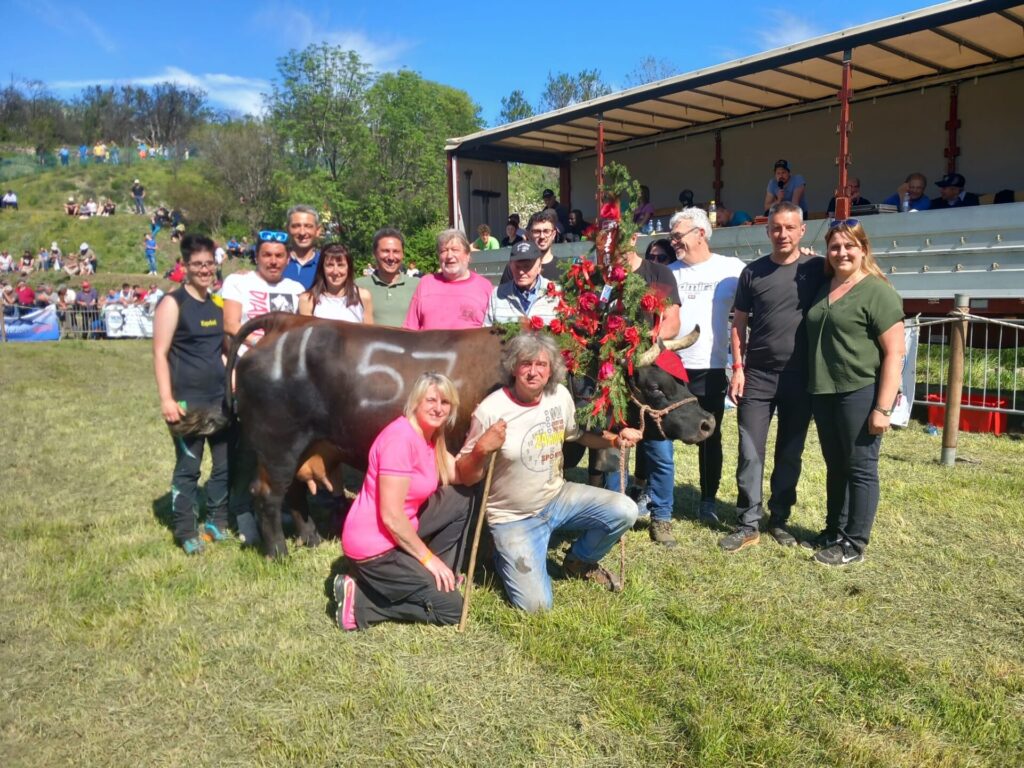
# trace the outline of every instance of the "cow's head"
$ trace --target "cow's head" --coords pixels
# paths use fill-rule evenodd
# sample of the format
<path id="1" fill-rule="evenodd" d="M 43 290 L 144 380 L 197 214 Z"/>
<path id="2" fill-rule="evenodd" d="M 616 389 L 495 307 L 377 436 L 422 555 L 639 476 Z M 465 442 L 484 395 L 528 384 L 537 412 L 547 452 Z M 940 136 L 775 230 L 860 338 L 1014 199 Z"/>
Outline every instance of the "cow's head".
<path id="1" fill-rule="evenodd" d="M 635 399 L 641 404 L 631 403 L 629 424 L 639 425 L 640 411 L 644 411 L 644 438 L 656 440 L 668 438 L 690 444 L 698 443 L 710 436 L 715 428 L 714 416 L 701 408 L 685 383 L 653 364 L 662 348 L 656 346 L 643 355 L 638 356 L 634 373 L 629 383 Z M 686 348 L 695 343 L 700 333 L 699 326 L 682 338 L 665 342 L 663 348 L 675 351 Z"/>

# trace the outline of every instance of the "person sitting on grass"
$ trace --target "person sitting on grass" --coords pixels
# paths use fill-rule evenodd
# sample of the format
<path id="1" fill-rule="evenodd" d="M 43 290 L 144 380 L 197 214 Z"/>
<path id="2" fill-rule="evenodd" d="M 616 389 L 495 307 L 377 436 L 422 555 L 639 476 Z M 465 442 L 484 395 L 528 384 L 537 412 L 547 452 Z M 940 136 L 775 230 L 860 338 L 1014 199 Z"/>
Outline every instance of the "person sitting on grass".
<path id="1" fill-rule="evenodd" d="M 69 216 L 78 217 L 80 210 L 80 206 L 75 201 L 73 196 L 70 196 L 64 206 L 65 214 Z"/>
<path id="2" fill-rule="evenodd" d="M 415 379 L 402 414 L 383 429 L 370 448 L 367 472 L 361 489 L 348 512 L 342 529 L 342 545 L 352 573 L 337 575 L 333 583 L 337 625 L 344 630 L 364 629 L 383 621 L 399 621 L 449 625 L 459 622 L 463 603 L 455 575 L 458 551 L 474 495 L 471 490 L 451 485 L 460 481 L 455 460 L 445 447 L 445 432 L 454 425 L 459 398 L 453 382 L 442 374 L 427 372 Z M 494 451 L 504 439 L 503 423 L 478 436 L 479 452 Z"/>
<path id="3" fill-rule="evenodd" d="M 188 556 L 203 552 L 204 541 L 217 542 L 227 538 L 229 480 L 228 475 L 228 432 L 224 425 L 210 434 L 201 430 L 191 416 L 206 413 L 222 415 L 225 371 L 221 353 L 224 336 L 223 309 L 214 301 L 210 291 L 215 270 L 212 239 L 199 235 L 189 235 L 182 241 L 181 250 L 187 276 L 184 285 L 166 295 L 157 307 L 153 324 L 154 370 L 162 415 L 171 431 L 175 452 L 175 466 L 171 482 L 173 532 L 175 540 Z M 206 488 L 207 516 L 200 532 L 197 519 L 197 491 L 204 447 L 208 442 L 213 465 Z"/>

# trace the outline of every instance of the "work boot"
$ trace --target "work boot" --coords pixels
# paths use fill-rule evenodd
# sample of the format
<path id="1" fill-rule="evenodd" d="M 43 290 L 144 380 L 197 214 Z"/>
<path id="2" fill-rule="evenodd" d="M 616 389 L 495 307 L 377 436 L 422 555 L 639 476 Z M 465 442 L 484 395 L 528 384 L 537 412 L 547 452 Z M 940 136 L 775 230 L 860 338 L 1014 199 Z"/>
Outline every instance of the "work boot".
<path id="1" fill-rule="evenodd" d="M 671 530 L 671 523 L 667 520 L 653 520 L 650 525 L 649 532 L 651 539 L 656 544 L 670 548 L 676 546 L 677 542 Z"/>
<path id="2" fill-rule="evenodd" d="M 724 551 L 730 553 L 737 552 L 750 546 L 756 545 L 759 541 L 759 531 L 756 529 L 741 527 L 719 540 L 719 547 Z"/>
<path id="3" fill-rule="evenodd" d="M 592 563 L 580 560 L 571 555 L 566 555 L 563 564 L 563 571 L 568 578 L 575 578 L 587 580 L 599 585 L 613 592 L 622 591 L 622 585 L 619 578 L 597 563 Z"/>
<path id="4" fill-rule="evenodd" d="M 768 532 L 780 546 L 787 547 L 796 547 L 798 543 L 797 539 L 783 527 L 778 526 L 776 527 L 770 527 Z"/>

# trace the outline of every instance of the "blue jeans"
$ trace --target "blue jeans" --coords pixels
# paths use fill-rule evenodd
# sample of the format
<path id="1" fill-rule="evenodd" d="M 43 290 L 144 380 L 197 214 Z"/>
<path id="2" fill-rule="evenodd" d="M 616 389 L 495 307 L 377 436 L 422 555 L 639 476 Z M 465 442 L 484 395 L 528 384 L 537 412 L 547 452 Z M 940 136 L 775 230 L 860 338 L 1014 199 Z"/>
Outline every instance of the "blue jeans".
<path id="1" fill-rule="evenodd" d="M 648 482 L 647 489 L 651 504 L 651 521 L 671 521 L 674 502 L 674 492 L 675 478 L 673 444 L 672 440 L 641 440 L 636 447 L 636 461 L 646 469 Z M 609 490 L 620 491 L 619 472 L 607 472 L 605 484 Z"/>
<path id="2" fill-rule="evenodd" d="M 551 583 L 546 566 L 547 550 L 552 534 L 559 531 L 581 532 L 568 553 L 574 558 L 589 563 L 598 563 L 635 522 L 637 513 L 636 506 L 626 495 L 587 485 L 566 482 L 556 496 L 537 515 L 520 520 L 490 526 L 494 541 L 496 567 L 501 577 L 510 602 L 516 607 L 529 612 L 536 612 L 550 609 L 553 601 Z"/>
<path id="3" fill-rule="evenodd" d="M 157 265 L 155 251 L 146 250 L 146 257 L 148 264 L 148 271 L 153 273 L 157 273 Z"/>
<path id="4" fill-rule="evenodd" d="M 136 214 L 145 214 L 145 210 L 143 202 L 143 197 L 139 196 L 133 196 L 134 207 Z"/>

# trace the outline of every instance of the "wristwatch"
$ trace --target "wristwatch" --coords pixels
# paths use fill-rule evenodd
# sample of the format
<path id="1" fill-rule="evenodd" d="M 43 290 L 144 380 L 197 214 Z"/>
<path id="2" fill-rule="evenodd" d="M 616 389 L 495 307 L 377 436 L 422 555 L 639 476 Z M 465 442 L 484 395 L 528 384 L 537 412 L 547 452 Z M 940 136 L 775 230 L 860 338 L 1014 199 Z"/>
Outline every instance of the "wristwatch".
<path id="1" fill-rule="evenodd" d="M 893 410 L 892 408 L 888 409 L 883 408 L 875 405 L 874 410 L 879 412 L 888 417 L 891 417 Z"/>

